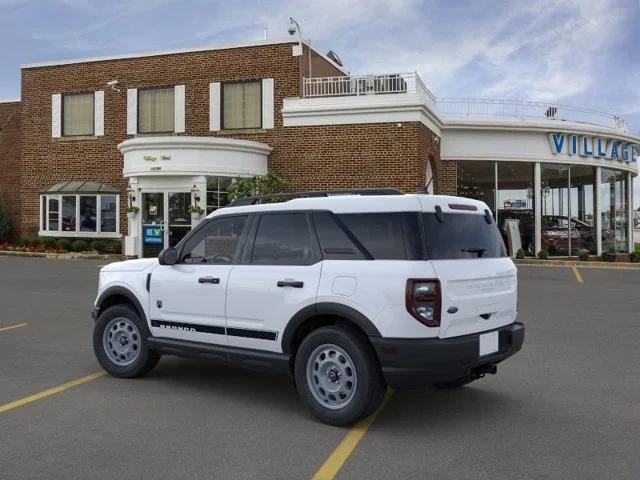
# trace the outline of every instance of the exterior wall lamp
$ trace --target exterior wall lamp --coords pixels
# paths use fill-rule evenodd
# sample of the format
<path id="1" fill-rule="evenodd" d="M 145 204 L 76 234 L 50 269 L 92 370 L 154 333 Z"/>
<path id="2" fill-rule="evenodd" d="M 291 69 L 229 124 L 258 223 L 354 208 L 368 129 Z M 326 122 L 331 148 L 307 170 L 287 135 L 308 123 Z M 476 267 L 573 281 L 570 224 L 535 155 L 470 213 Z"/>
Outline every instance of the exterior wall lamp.
<path id="1" fill-rule="evenodd" d="M 126 192 L 127 192 L 130 202 L 131 203 L 135 202 L 136 201 L 135 192 L 136 192 L 134 188 L 130 186 L 129 187 Z"/>
<path id="2" fill-rule="evenodd" d="M 200 190 L 196 187 L 195 183 L 191 189 L 191 193 L 193 197 L 193 198 L 196 203 L 200 201 Z"/>

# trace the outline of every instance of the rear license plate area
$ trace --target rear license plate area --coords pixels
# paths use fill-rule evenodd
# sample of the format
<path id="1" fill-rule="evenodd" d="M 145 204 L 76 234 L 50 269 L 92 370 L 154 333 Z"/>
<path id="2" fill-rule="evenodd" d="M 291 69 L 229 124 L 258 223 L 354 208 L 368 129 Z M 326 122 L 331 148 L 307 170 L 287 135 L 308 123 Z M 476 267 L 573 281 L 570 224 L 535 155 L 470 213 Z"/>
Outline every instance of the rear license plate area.
<path id="1" fill-rule="evenodd" d="M 490 333 L 481 334 L 479 337 L 479 355 L 480 357 L 495 353 L 499 351 L 499 346 L 500 342 L 499 337 L 499 331 L 489 332 Z"/>

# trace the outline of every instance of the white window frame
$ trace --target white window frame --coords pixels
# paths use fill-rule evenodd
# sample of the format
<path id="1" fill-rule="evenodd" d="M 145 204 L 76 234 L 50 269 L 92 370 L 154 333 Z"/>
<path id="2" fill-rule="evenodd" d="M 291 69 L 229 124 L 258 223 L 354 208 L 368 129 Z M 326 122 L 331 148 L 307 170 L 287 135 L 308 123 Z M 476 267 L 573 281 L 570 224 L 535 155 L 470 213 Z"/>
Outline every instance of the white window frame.
<path id="1" fill-rule="evenodd" d="M 38 235 L 44 237 L 48 236 L 55 237 L 82 238 L 120 238 L 120 195 L 112 193 L 104 194 L 74 193 L 40 194 L 40 208 L 39 231 Z M 80 230 L 80 197 L 96 197 L 96 232 L 89 232 Z M 101 232 L 101 198 L 104 196 L 116 196 L 116 232 Z M 74 196 L 76 199 L 76 229 L 74 232 L 62 230 L 62 217 L 61 213 L 63 196 Z M 49 230 L 49 201 L 50 197 L 58 200 L 58 230 Z M 46 222 L 47 229 L 42 231 L 43 215 Z M 45 196 L 44 209 L 42 199 Z"/>

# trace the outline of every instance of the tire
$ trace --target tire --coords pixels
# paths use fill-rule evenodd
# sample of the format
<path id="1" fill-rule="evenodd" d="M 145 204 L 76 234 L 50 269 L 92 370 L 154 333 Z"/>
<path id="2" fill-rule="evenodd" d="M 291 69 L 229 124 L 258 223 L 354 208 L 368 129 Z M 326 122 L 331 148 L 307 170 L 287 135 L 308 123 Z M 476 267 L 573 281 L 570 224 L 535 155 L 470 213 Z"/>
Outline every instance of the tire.
<path id="1" fill-rule="evenodd" d="M 143 376 L 155 367 L 160 358 L 159 354 L 150 350 L 147 339 L 151 335 L 146 322 L 142 320 L 137 312 L 132 306 L 122 304 L 109 307 L 100 314 L 94 328 L 93 339 L 94 351 L 98 361 L 104 370 L 112 376 L 120 378 L 131 378 Z M 105 332 L 108 328 L 110 332 Z"/>
<path id="2" fill-rule="evenodd" d="M 296 354 L 294 373 L 297 389 L 300 396 L 312 414 L 325 423 L 337 426 L 351 425 L 374 412 L 382 402 L 386 388 L 375 353 L 362 334 L 346 326 L 336 325 L 319 328 L 311 332 L 302 342 Z"/>
<path id="3" fill-rule="evenodd" d="M 433 385 L 436 388 L 446 390 L 456 389 L 468 384 L 476 380 L 470 376 L 467 377 L 463 377 L 452 381 L 446 382 L 437 383 Z"/>

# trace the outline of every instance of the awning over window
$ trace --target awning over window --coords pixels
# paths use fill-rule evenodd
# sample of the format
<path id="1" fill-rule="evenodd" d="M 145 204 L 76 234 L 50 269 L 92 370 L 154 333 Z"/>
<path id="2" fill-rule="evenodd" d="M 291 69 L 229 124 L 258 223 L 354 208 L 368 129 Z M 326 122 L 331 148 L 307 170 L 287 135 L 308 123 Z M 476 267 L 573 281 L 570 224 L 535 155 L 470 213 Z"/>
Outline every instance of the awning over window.
<path id="1" fill-rule="evenodd" d="M 116 194 L 121 193 L 119 189 L 100 181 L 84 180 L 71 180 L 57 183 L 45 189 L 40 193 L 45 194 L 49 194 L 53 193 L 60 194 Z"/>

